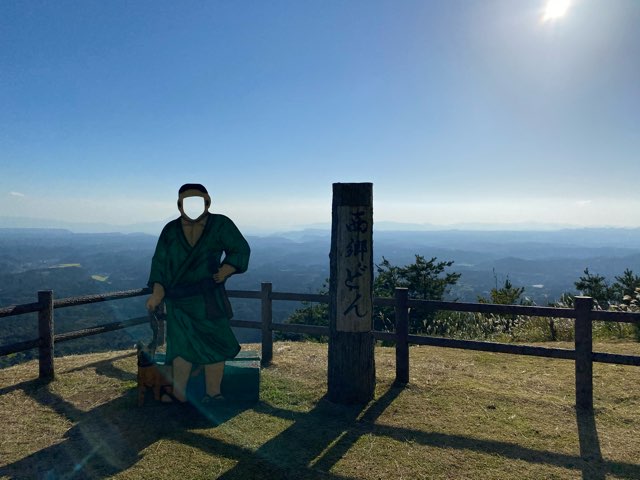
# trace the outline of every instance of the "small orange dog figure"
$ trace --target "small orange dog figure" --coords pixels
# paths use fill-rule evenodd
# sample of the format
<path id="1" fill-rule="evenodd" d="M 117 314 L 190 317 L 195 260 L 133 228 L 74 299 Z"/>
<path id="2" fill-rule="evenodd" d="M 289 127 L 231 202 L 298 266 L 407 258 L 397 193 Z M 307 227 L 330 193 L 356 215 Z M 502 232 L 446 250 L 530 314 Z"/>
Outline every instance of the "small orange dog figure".
<path id="1" fill-rule="evenodd" d="M 155 353 L 155 349 L 151 349 L 141 342 L 136 342 L 138 371 L 137 378 L 138 384 L 137 388 L 138 392 L 138 406 L 143 406 L 144 404 L 147 388 L 152 388 L 155 401 L 160 401 L 161 391 L 166 391 L 172 394 L 172 387 L 171 383 L 168 379 L 163 367 L 155 364 L 153 360 Z"/>

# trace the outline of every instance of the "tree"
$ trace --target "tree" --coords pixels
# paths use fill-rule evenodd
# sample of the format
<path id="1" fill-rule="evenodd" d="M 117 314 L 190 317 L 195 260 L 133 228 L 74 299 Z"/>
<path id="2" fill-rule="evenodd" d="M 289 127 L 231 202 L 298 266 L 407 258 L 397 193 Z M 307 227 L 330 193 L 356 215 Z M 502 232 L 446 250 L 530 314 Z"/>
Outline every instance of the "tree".
<path id="1" fill-rule="evenodd" d="M 575 284 L 576 288 L 584 295 L 591 296 L 598 304 L 602 308 L 606 308 L 624 301 L 624 297 L 634 297 L 636 293 L 636 289 L 640 287 L 640 276 L 634 274 L 633 271 L 627 268 L 621 276 L 616 276 L 614 284 L 610 285 L 604 276 L 596 274 L 592 275 L 587 267 L 583 274 Z"/>
<path id="2" fill-rule="evenodd" d="M 490 291 L 490 299 L 478 295 L 478 302 L 488 304 L 486 303 L 506 305 L 520 305 L 531 304 L 530 300 L 521 298 L 525 290 L 524 286 L 517 288 L 513 286 L 508 277 L 507 276 L 504 286 L 498 289 L 497 286 Z M 496 283 L 497 285 L 497 278 Z"/>
<path id="3" fill-rule="evenodd" d="M 616 277 L 617 283 L 620 286 L 623 296 L 621 303 L 617 305 L 614 309 L 620 311 L 640 313 L 640 278 L 634 275 L 628 268 L 624 273 L 622 277 Z M 636 323 L 633 327 L 636 340 L 640 341 L 640 324 Z"/>
<path id="4" fill-rule="evenodd" d="M 453 265 L 453 261 L 438 261 L 436 256 L 427 261 L 424 256 L 416 254 L 414 263 L 400 267 L 392 265 L 384 256 L 381 263 L 376 266 L 377 274 L 374 280 L 374 296 L 393 297 L 396 287 L 403 287 L 408 289 L 408 296 L 413 299 L 441 301 L 455 283 L 460 279 L 461 273 L 444 272 L 447 268 Z M 412 309 L 409 319 L 409 333 L 435 333 L 435 313 L 421 309 Z M 395 323 L 394 308 L 388 307 L 379 309 L 374 316 L 374 330 L 393 330 Z"/>
<path id="5" fill-rule="evenodd" d="M 454 262 L 450 261 L 438 262 L 436 256 L 427 261 L 424 256 L 416 254 L 414 263 L 401 267 L 392 265 L 384 256 L 380 265 L 376 265 L 376 274 L 373 286 L 373 295 L 379 297 L 394 297 L 395 287 L 407 287 L 410 298 L 429 300 L 441 300 L 451 287 L 456 284 L 461 274 L 445 272 Z M 314 305 L 308 302 L 303 302 L 303 307 L 295 311 L 288 319 L 288 323 L 319 325 L 328 325 L 328 308 L 326 304 Z M 419 311 L 415 309 L 411 311 L 409 329 L 410 333 L 423 333 L 428 331 L 434 318 L 434 312 Z M 376 309 L 373 316 L 374 330 L 393 331 L 395 327 L 394 307 L 382 307 Z M 286 335 L 286 338 L 295 339 L 307 338 L 305 335 Z M 327 280 L 319 293 L 327 294 Z"/>
<path id="6" fill-rule="evenodd" d="M 374 295 L 380 296 L 393 297 L 395 288 L 400 287 L 408 288 L 408 296 L 415 299 L 430 300 L 441 300 L 451 287 L 456 284 L 462 274 L 456 273 L 447 273 L 442 277 L 445 269 L 453 265 L 454 261 L 445 261 L 437 262 L 436 256 L 427 261 L 423 256 L 415 254 L 415 263 L 401 267 L 393 266 L 384 256 L 381 264 L 376 265 L 377 273 L 374 283 Z"/>
<path id="7" fill-rule="evenodd" d="M 607 281 L 604 276 L 598 275 L 592 275 L 587 268 L 584 273 L 575 284 L 576 288 L 584 295 L 592 296 L 596 304 L 599 308 L 626 311 L 634 311 L 638 304 L 638 292 L 640 288 L 640 278 L 627 268 L 621 276 L 615 276 L 616 281 L 611 286 Z M 616 335 L 621 338 L 625 336 L 625 327 L 622 323 L 610 322 L 605 322 L 602 326 L 602 330 Z M 640 340 L 640 326 L 634 324 L 635 337 Z"/>
<path id="8" fill-rule="evenodd" d="M 640 276 L 635 275 L 632 270 L 626 268 L 622 275 L 614 277 L 616 281 L 612 286 L 620 300 L 624 301 L 624 297 L 635 297 L 638 288 L 640 288 Z"/>
<path id="9" fill-rule="evenodd" d="M 587 267 L 584 271 L 584 276 L 579 277 L 579 280 L 575 282 L 576 289 L 583 295 L 589 296 L 593 298 L 595 303 L 601 308 L 606 309 L 614 302 L 616 295 L 615 288 L 609 285 L 609 284 L 604 276 L 596 274 L 592 275 Z"/>
<path id="10" fill-rule="evenodd" d="M 500 288 L 497 287 L 497 276 L 494 271 L 496 287 L 491 289 L 489 299 L 478 295 L 478 303 L 486 303 L 506 305 L 531 305 L 532 303 L 528 298 L 522 298 L 526 287 L 514 287 L 508 277 L 505 280 L 504 286 Z M 502 316 L 498 315 L 490 315 L 494 328 L 501 328 L 503 333 L 510 333 L 513 328 L 518 324 L 518 317 L 515 315 Z"/>
<path id="11" fill-rule="evenodd" d="M 324 303 L 316 304 L 306 301 L 302 303 L 303 307 L 298 309 L 291 314 L 287 320 L 287 323 L 294 324 L 312 325 L 319 326 L 328 326 L 329 322 L 329 317 L 328 304 Z M 277 332 L 275 336 L 278 340 L 316 340 L 323 342 L 329 341 L 327 336 L 314 337 L 306 334 L 283 332 Z M 321 295 L 327 295 L 329 290 L 329 279 L 325 279 L 322 287 L 317 293 Z"/>

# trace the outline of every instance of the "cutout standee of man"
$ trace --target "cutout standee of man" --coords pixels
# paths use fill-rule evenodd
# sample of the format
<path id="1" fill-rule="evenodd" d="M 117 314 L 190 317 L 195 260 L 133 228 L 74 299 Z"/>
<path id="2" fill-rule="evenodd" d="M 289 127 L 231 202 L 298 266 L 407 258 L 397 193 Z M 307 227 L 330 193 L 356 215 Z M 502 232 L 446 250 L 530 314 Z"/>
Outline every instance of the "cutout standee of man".
<path id="1" fill-rule="evenodd" d="M 187 402 L 186 389 L 193 365 L 204 365 L 206 394 L 201 402 L 206 404 L 222 398 L 220 389 L 225 361 L 234 358 L 240 350 L 240 346 L 228 323 L 233 314 L 224 286 L 226 279 L 231 275 L 245 272 L 248 267 L 250 248 L 246 240 L 232 221 L 224 215 L 209 213 L 211 199 L 205 187 L 199 184 L 185 184 L 179 189 L 178 206 L 181 216 L 167 224 L 160 234 L 152 261 L 148 285 L 153 291 L 146 303 L 148 309 L 153 312 L 164 300 L 166 311 L 166 365 L 172 364 L 173 393 L 166 392 L 162 397 L 163 402 Z"/>

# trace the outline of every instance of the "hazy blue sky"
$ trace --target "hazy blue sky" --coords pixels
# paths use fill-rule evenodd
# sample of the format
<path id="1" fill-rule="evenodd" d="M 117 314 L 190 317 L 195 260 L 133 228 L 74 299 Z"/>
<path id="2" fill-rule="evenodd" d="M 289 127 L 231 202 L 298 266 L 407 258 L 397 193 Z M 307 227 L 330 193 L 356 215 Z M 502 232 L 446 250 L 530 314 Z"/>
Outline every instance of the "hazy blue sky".
<path id="1" fill-rule="evenodd" d="M 330 221 L 332 182 L 374 182 L 375 221 L 451 224 L 464 222 L 501 223 L 520 222 L 640 226 L 640 0 L 573 0 L 563 18 L 542 21 L 547 0 L 233 1 L 4 1 L 0 2 L 0 215 L 99 221 L 122 224 L 177 217 L 177 189 L 182 183 L 201 182 L 211 191 L 213 210 L 231 216 L 239 226 L 286 227 Z"/>

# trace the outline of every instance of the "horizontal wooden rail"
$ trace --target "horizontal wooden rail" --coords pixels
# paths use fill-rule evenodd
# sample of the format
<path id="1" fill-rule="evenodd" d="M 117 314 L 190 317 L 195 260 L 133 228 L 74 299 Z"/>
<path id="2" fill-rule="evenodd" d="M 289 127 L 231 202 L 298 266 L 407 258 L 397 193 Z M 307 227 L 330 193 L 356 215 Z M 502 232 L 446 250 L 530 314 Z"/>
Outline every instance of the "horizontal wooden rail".
<path id="1" fill-rule="evenodd" d="M 301 301 L 323 303 L 328 303 L 329 299 L 328 295 L 301 293 L 277 292 L 270 292 L 270 300 L 291 301 Z M 232 298 L 241 298 L 262 299 L 262 291 L 251 291 L 231 290 L 227 290 L 228 296 Z"/>
<path id="2" fill-rule="evenodd" d="M 84 329 L 72 331 L 54 335 L 54 342 L 58 343 L 104 333 L 119 330 L 133 326 L 145 324 L 149 322 L 149 316 L 144 316 L 118 322 L 114 322 Z"/>
<path id="3" fill-rule="evenodd" d="M 634 366 L 640 366 L 640 356 L 626 355 L 622 354 L 618 354 L 599 352 L 593 352 L 592 357 L 594 362 L 604 363 L 625 365 Z"/>
<path id="4" fill-rule="evenodd" d="M 575 350 L 496 343 L 415 335 L 409 335 L 408 340 L 411 344 L 503 353 L 515 354 L 575 360 Z M 132 326 L 145 324 L 149 319 L 145 316 L 121 322 L 115 322 L 92 328 L 63 333 L 54 336 L 56 343 L 117 330 Z M 273 323 L 271 330 L 275 331 L 324 336 L 329 336 L 329 327 L 295 324 Z M 598 352 L 593 352 L 593 362 L 636 366 L 640 366 L 640 356 L 626 355 Z M 0 357 L 29 350 L 40 347 L 40 339 L 34 339 L 0 347 Z M 231 327 L 260 329 L 262 325 L 260 321 L 230 320 Z M 373 335 L 376 340 L 395 343 L 397 338 L 395 332 L 374 331 Z"/>
<path id="5" fill-rule="evenodd" d="M 235 327 L 242 328 L 261 329 L 262 327 L 262 322 L 258 321 L 237 320 L 233 319 L 229 321 L 230 325 L 230 326 Z"/>
<path id="6" fill-rule="evenodd" d="M 493 342 L 454 339 L 430 336 L 410 335 L 408 337 L 409 344 L 424 345 L 471 350 L 534 356 L 563 359 L 575 360 L 575 351 L 567 349 L 551 348 L 535 346 L 517 345 Z"/>
<path id="7" fill-rule="evenodd" d="M 36 339 L 18 342 L 4 346 L 0 346 L 0 356 L 4 356 L 13 354 L 33 349 L 39 347 L 41 342 L 39 338 Z"/>
<path id="8" fill-rule="evenodd" d="M 576 317 L 575 310 L 567 308 L 473 303 L 436 301 L 409 299 L 407 304 L 410 308 L 430 310 L 454 311 L 487 314 L 533 316 L 553 318 L 568 318 L 572 319 Z M 54 308 L 64 308 L 135 297 L 150 294 L 152 289 L 144 288 L 103 294 L 72 297 L 54 300 Z M 640 323 L 640 313 L 592 310 L 592 320 L 626 323 Z M 301 301 L 321 303 L 329 303 L 329 295 L 301 293 L 272 292 L 270 296 L 271 300 L 286 301 Z M 0 307 L 0 318 L 38 312 L 41 307 L 40 302 Z M 230 298 L 261 299 L 263 294 L 259 291 L 227 290 Z M 395 307 L 395 298 L 375 297 L 373 302 L 375 306 Z"/>
<path id="9" fill-rule="evenodd" d="M 405 384 L 409 382 L 409 344 L 422 345 L 562 359 L 574 360 L 576 371 L 576 407 L 593 409 L 593 377 L 592 364 L 596 362 L 640 366 L 640 356 L 593 352 L 591 324 L 594 320 L 640 324 L 640 313 L 618 312 L 593 310 L 592 298 L 576 297 L 575 308 L 565 308 L 431 301 L 408 299 L 406 289 L 398 288 L 395 293 L 395 298 L 373 298 L 374 305 L 395 308 L 396 332 L 372 332 L 373 338 L 396 344 L 396 383 Z M 575 319 L 575 350 L 482 341 L 456 339 L 408 334 L 408 321 L 411 310 L 420 311 L 454 311 L 494 315 L 512 315 Z M 52 291 L 38 292 L 38 302 L 7 307 L 0 309 L 0 318 L 28 313 L 38 312 L 39 338 L 0 347 L 0 356 L 7 355 L 35 348 L 39 349 L 40 378 L 52 379 L 54 375 L 53 358 L 54 344 L 148 323 L 149 317 L 145 316 L 54 335 L 53 314 L 54 309 L 136 297 L 151 293 L 150 288 L 132 290 L 54 300 Z M 289 301 L 329 303 L 329 295 L 274 292 L 270 283 L 263 283 L 260 291 L 228 290 L 229 297 L 261 300 L 261 321 L 230 320 L 231 327 L 262 329 L 262 361 L 265 366 L 271 361 L 273 349 L 273 331 L 322 336 L 329 336 L 331 330 L 326 326 L 272 323 L 272 301 Z"/>
<path id="10" fill-rule="evenodd" d="M 283 332 L 304 334 L 325 336 L 329 336 L 329 327 L 321 326 L 308 325 L 298 324 L 272 323 L 272 331 L 279 331 Z"/>
<path id="11" fill-rule="evenodd" d="M 551 307 L 527 306 L 475 303 L 453 302 L 418 300 L 413 299 L 408 301 L 407 305 L 411 308 L 433 310 L 455 311 L 487 314 L 532 316 L 564 318 L 575 318 L 576 316 L 574 309 Z"/>
<path id="12" fill-rule="evenodd" d="M 259 291 L 251 291 L 231 290 L 227 290 L 228 297 L 237 298 L 260 299 L 261 297 L 261 292 Z"/>
<path id="13" fill-rule="evenodd" d="M 329 295 L 311 294 L 285 293 L 278 292 L 274 292 L 270 295 L 272 300 L 300 301 L 324 303 L 329 303 Z"/>
<path id="14" fill-rule="evenodd" d="M 611 322 L 627 323 L 631 323 L 640 324 L 640 313 L 630 312 L 603 311 L 599 310 L 593 310 L 591 313 L 592 320 L 606 321 Z"/>
<path id="15" fill-rule="evenodd" d="M 91 295 L 67 298 L 56 300 L 54 302 L 54 308 L 64 308 L 89 304 L 135 297 L 150 294 L 152 290 L 149 288 L 139 289 L 115 292 L 105 294 Z"/>
<path id="16" fill-rule="evenodd" d="M 18 305 L 14 305 L 6 307 L 0 308 L 0 318 L 38 312 L 41 308 L 41 305 L 38 301 L 33 303 L 24 304 Z"/>
<path id="17" fill-rule="evenodd" d="M 560 359 L 575 360 L 575 350 L 533 346 L 508 344 L 493 342 L 453 339 L 438 337 L 415 335 L 408 335 L 408 343 L 419 345 L 432 346 L 501 353 L 544 357 Z M 597 352 L 593 352 L 593 362 L 636 366 L 640 366 L 640 356 L 627 355 Z M 394 332 L 373 331 L 373 335 L 376 340 L 392 343 L 396 342 L 397 338 Z"/>
<path id="18" fill-rule="evenodd" d="M 394 298 L 380 297 L 374 297 L 373 300 L 373 304 L 377 306 L 390 307 L 395 307 L 396 303 L 395 304 L 396 300 Z"/>

